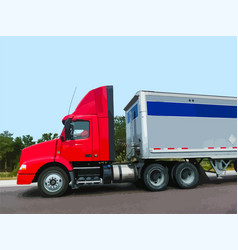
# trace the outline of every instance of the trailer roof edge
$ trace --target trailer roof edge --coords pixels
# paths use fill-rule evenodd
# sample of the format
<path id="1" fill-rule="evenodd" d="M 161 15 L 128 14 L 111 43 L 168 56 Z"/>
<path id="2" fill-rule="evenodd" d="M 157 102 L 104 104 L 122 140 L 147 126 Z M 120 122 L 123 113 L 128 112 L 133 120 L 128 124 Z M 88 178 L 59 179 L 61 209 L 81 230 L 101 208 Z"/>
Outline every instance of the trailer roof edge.
<path id="1" fill-rule="evenodd" d="M 221 96 L 213 95 L 197 94 L 181 93 L 167 92 L 149 91 L 145 90 L 141 90 L 137 92 L 136 92 L 135 96 L 131 99 L 129 103 L 125 106 L 124 111 L 127 111 L 138 99 L 141 92 L 143 92 L 149 95 L 169 96 L 186 97 L 206 98 L 207 98 L 224 100 L 232 100 L 237 101 L 237 97 L 231 96 Z"/>
<path id="2" fill-rule="evenodd" d="M 145 90 L 141 90 L 138 92 L 143 92 L 154 95 L 160 95 L 164 96 L 162 95 L 171 96 L 169 95 L 174 96 L 181 96 L 179 97 L 183 96 L 187 97 L 190 96 L 199 97 L 197 98 L 207 97 L 217 99 L 232 99 L 236 100 L 238 98 L 234 96 L 224 96 L 214 95 L 198 94 L 183 93 L 167 92 L 151 91 Z M 137 91 L 136 95 L 138 93 Z"/>

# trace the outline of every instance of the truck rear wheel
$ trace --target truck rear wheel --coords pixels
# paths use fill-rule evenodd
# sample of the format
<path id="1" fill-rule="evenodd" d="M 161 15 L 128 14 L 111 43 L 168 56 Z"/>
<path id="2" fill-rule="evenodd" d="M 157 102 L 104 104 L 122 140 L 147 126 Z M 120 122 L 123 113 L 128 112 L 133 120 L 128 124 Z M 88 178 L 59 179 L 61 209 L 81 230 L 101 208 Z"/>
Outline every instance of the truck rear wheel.
<path id="1" fill-rule="evenodd" d="M 58 167 L 52 167 L 45 169 L 40 175 L 38 181 L 38 187 L 42 195 L 46 197 L 57 197 L 61 196 L 67 191 L 69 184 L 69 179 L 65 171 L 62 169 Z"/>
<path id="2" fill-rule="evenodd" d="M 177 183 L 175 179 L 175 174 L 174 173 L 176 168 L 179 164 L 179 162 L 176 162 L 172 167 L 170 173 L 170 180 L 169 180 L 171 185 L 176 186 L 177 186 Z"/>
<path id="3" fill-rule="evenodd" d="M 144 170 L 143 178 L 145 186 L 151 191 L 160 191 L 166 189 L 169 181 L 168 169 L 160 164 L 155 163 L 146 167 L 145 172 Z"/>
<path id="4" fill-rule="evenodd" d="M 187 162 L 183 162 L 174 167 L 173 172 L 172 170 L 173 177 L 179 187 L 184 189 L 193 188 L 197 186 L 199 179 L 199 175 L 198 171 L 195 166 L 191 163 Z"/>

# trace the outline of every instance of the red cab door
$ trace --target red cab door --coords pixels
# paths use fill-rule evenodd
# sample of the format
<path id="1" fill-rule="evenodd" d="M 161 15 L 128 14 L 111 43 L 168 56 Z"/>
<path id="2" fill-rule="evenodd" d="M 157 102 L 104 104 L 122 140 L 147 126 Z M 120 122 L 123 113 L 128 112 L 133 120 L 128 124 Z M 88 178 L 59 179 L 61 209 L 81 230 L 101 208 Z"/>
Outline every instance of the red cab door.
<path id="1" fill-rule="evenodd" d="M 89 116 L 91 117 L 83 117 L 81 120 L 80 117 L 74 118 L 72 122 L 71 123 L 71 140 L 67 140 L 61 143 L 61 156 L 71 162 L 78 161 L 93 161 L 93 127 L 95 126 L 94 121 L 96 117 Z"/>

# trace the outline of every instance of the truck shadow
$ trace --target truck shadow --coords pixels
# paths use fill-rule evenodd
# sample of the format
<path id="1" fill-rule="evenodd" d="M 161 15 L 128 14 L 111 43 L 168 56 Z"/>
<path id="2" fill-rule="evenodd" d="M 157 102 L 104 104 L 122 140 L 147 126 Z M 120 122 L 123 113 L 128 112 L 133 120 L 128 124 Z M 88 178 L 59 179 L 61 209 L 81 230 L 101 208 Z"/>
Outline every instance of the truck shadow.
<path id="1" fill-rule="evenodd" d="M 146 188 L 141 187 L 137 187 L 135 184 L 131 183 L 122 183 L 122 184 L 98 185 L 83 185 L 79 189 L 66 192 L 65 196 L 63 197 L 70 196 L 79 196 L 100 195 L 104 195 L 113 193 L 124 192 L 130 192 L 134 193 L 139 192 L 150 192 L 145 189 Z M 220 179 L 215 176 L 208 179 L 201 179 L 200 182 L 199 186 L 196 188 L 202 187 L 203 184 L 215 184 L 232 183 L 237 182 L 237 178 L 236 174 L 231 176 L 226 176 L 221 179 Z M 22 193 L 21 192 L 21 197 L 26 198 L 30 197 L 33 198 L 39 198 L 39 197 L 43 198 L 40 193 L 37 187 L 34 187 Z M 170 184 L 168 187 L 169 190 L 175 189 L 179 189 L 175 186 L 177 185 Z M 57 199 L 57 196 L 56 198 L 53 199 Z"/>
<path id="2" fill-rule="evenodd" d="M 63 195 L 64 197 L 74 195 L 78 195 L 82 196 L 83 195 L 98 194 L 98 195 L 102 194 L 106 194 L 126 191 L 126 192 L 130 191 L 137 192 L 144 189 L 140 188 L 138 188 L 132 183 L 122 183 L 124 184 L 119 184 L 101 185 L 103 184 L 95 185 L 82 185 L 79 189 L 75 190 L 70 190 L 66 192 L 67 193 Z M 21 193 L 21 196 L 25 198 L 30 197 L 32 198 L 37 197 L 42 197 L 37 187 L 35 187 Z"/>
<path id="3" fill-rule="evenodd" d="M 237 177 L 236 173 L 235 175 L 230 175 L 224 176 L 220 178 L 218 177 L 214 174 L 214 176 L 211 176 L 208 178 L 209 177 L 205 178 L 200 178 L 200 183 L 198 184 L 220 184 L 230 182 L 237 182 Z"/>

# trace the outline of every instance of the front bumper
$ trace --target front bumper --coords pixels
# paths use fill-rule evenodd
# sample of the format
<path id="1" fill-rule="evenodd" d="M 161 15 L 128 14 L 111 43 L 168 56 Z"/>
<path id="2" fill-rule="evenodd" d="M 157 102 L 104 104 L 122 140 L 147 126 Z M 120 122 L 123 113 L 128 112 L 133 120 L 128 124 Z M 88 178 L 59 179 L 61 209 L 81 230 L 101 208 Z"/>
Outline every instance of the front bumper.
<path id="1" fill-rule="evenodd" d="M 31 184 L 35 176 L 35 174 L 17 174 L 17 184 L 20 185 Z"/>

